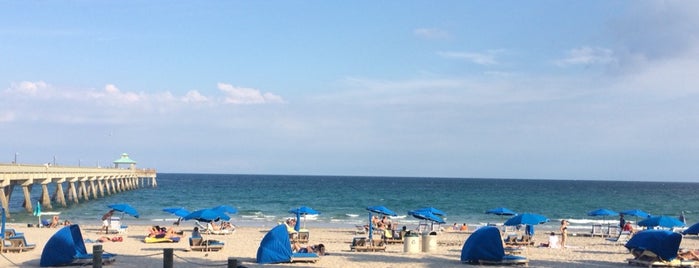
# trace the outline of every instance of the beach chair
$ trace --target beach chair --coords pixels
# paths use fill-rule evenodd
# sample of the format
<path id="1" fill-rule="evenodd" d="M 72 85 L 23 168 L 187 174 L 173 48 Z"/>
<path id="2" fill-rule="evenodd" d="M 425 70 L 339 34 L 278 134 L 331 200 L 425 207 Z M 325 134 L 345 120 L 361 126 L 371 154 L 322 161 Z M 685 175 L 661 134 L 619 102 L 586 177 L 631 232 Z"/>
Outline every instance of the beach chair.
<path id="1" fill-rule="evenodd" d="M 380 239 L 374 238 L 373 243 L 369 241 L 369 239 L 365 237 L 355 237 L 352 242 L 350 246 L 350 251 L 361 252 L 369 252 L 386 251 L 386 245 L 383 240 L 379 238 Z"/>
<path id="2" fill-rule="evenodd" d="M 678 252 L 682 239 L 682 235 L 665 230 L 646 230 L 637 233 L 627 242 L 625 246 L 635 258 L 626 260 L 631 265 L 637 265 L 649 267 L 694 267 L 695 261 L 683 261 L 678 258 Z"/>
<path id="3" fill-rule="evenodd" d="M 223 242 L 212 240 L 205 240 L 201 237 L 190 237 L 189 239 L 190 249 L 194 251 L 217 251 L 222 250 L 225 244 Z"/>
<path id="4" fill-rule="evenodd" d="M 602 225 L 600 224 L 593 224 L 592 227 L 590 234 L 590 236 L 604 236 L 604 233 L 602 229 Z"/>
<path id="5" fill-rule="evenodd" d="M 16 236 L 8 238 L 5 240 L 10 243 L 9 244 L 5 246 L 3 246 L 2 251 L 5 252 L 22 252 L 31 250 L 35 248 L 37 244 L 33 244 L 27 243 L 27 242 L 24 236 L 23 235 L 21 236 Z"/>
<path id="6" fill-rule="evenodd" d="M 5 231 L 5 239 L 7 239 L 16 236 L 22 236 L 23 234 L 24 233 L 16 232 L 16 230 L 12 228 L 6 228 Z"/>
<path id="7" fill-rule="evenodd" d="M 265 264 L 295 262 L 317 262 L 321 257 L 315 253 L 296 253 L 292 252 L 291 243 L 288 239 L 289 234 L 285 225 L 284 224 L 280 224 L 270 230 L 263 238 L 257 251 L 257 255 L 256 262 L 260 264 Z"/>
<path id="8" fill-rule="evenodd" d="M 362 225 L 355 225 L 355 234 L 365 234 L 367 233 L 367 229 Z"/>
<path id="9" fill-rule="evenodd" d="M 126 229 L 129 227 L 121 224 L 121 221 L 119 217 L 111 217 L 110 219 L 110 223 L 109 230 L 112 232 L 119 233 L 117 234 L 122 234 L 126 233 Z"/>
<path id="10" fill-rule="evenodd" d="M 620 232 L 618 236 L 613 238 L 606 238 L 607 241 L 612 242 L 615 244 L 623 244 L 627 242 L 630 238 L 631 236 L 631 232 L 627 231 L 622 231 L 624 232 Z"/>
<path id="11" fill-rule="evenodd" d="M 307 231 L 309 230 L 303 230 L 299 231 L 296 241 L 297 242 L 301 244 L 307 244 L 308 242 L 309 237 L 311 236 L 310 232 Z"/>

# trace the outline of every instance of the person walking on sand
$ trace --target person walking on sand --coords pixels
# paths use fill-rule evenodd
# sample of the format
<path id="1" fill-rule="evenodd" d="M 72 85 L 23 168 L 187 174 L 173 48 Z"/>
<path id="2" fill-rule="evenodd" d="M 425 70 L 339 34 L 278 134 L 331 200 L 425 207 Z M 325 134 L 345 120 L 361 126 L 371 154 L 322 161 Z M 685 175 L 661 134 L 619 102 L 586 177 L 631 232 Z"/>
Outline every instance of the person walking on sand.
<path id="1" fill-rule="evenodd" d="M 565 220 L 561 220 L 561 224 L 560 229 L 561 234 L 560 247 L 563 249 L 565 249 L 566 245 L 567 235 L 568 234 L 567 231 L 568 222 Z"/>

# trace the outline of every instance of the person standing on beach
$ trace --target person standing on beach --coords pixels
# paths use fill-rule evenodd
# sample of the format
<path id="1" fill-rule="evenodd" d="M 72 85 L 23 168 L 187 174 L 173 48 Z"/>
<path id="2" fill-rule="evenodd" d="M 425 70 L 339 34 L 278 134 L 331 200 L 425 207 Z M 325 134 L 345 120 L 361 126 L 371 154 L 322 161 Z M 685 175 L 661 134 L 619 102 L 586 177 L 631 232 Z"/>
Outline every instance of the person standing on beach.
<path id="1" fill-rule="evenodd" d="M 561 220 L 561 224 L 560 228 L 561 236 L 560 247 L 563 249 L 565 249 L 566 245 L 567 235 L 567 230 L 568 222 L 565 220 Z"/>
<path id="2" fill-rule="evenodd" d="M 102 229 L 100 230 L 104 230 L 105 233 L 108 233 L 109 223 L 110 225 L 110 219 L 114 212 L 114 210 L 110 210 L 102 216 L 101 221 L 102 219 Z"/>
<path id="3" fill-rule="evenodd" d="M 626 219 L 625 221 L 624 216 L 623 214 L 619 214 L 620 216 L 619 222 L 619 226 L 622 230 L 626 224 Z"/>

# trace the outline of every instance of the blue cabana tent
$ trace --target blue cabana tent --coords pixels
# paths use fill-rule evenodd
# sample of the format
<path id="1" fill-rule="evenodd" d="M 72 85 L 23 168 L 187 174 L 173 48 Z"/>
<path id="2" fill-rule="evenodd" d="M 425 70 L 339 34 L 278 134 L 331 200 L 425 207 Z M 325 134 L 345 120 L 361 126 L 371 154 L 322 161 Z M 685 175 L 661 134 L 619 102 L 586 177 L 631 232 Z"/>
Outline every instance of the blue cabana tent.
<path id="1" fill-rule="evenodd" d="M 88 263 L 92 261 L 92 254 L 88 254 L 84 242 L 79 226 L 76 224 L 60 228 L 47 242 L 41 254 L 40 265 L 42 267 L 53 266 L 61 266 L 74 264 L 78 261 L 83 260 Z M 102 259 L 106 261 L 114 259 L 115 255 L 114 254 L 102 253 Z"/>
<path id="2" fill-rule="evenodd" d="M 482 261 L 488 261 L 495 262 L 521 260 L 519 261 L 527 260 L 524 257 L 511 255 L 506 255 L 504 249 L 502 239 L 499 230 L 495 227 L 491 226 L 487 226 L 478 229 L 468 237 L 462 248 L 461 257 L 461 262 L 474 263 L 479 263 Z"/>
<path id="3" fill-rule="evenodd" d="M 637 249 L 638 250 L 648 250 L 658 255 L 662 260 L 671 261 L 676 258 L 682 238 L 681 234 L 665 230 L 644 230 L 633 235 L 633 237 L 626 243 L 625 247 L 631 250 Z"/>
<path id="4" fill-rule="evenodd" d="M 257 263 L 263 264 L 280 263 L 291 262 L 295 259 L 303 260 L 303 258 L 314 258 L 318 258 L 318 255 L 314 253 L 292 253 L 291 244 L 286 226 L 284 224 L 280 224 L 270 230 L 264 237 L 261 242 L 257 252 Z"/>
<path id="5" fill-rule="evenodd" d="M 270 230 L 264 237 L 261 242 L 257 252 L 257 263 L 265 264 L 289 262 L 291 258 L 292 252 L 290 245 L 289 234 L 285 225 L 280 224 Z"/>
<path id="6" fill-rule="evenodd" d="M 687 235 L 688 234 L 699 234 L 699 222 L 697 223 L 696 223 L 685 230 L 684 229 L 683 234 Z"/>

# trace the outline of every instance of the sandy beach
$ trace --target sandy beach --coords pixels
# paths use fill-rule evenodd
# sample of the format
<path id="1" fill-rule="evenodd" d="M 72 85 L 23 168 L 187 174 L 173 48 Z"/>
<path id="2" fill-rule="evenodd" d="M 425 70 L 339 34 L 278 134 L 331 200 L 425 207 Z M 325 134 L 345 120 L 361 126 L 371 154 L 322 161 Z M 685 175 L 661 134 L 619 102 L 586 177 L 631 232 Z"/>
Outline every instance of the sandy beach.
<path id="1" fill-rule="evenodd" d="M 214 266 L 225 267 L 229 258 L 235 258 L 241 266 L 254 267 L 262 266 L 255 263 L 256 253 L 262 238 L 271 227 L 238 227 L 235 233 L 230 235 L 204 235 L 209 239 L 217 239 L 225 242 L 224 250 L 217 252 L 206 252 L 190 251 L 187 240 L 191 230 L 187 225 L 181 227 L 185 232 L 182 240 L 178 243 L 166 243 L 148 244 L 143 242 L 148 226 L 131 225 L 128 229 L 128 233 L 122 234 L 123 242 L 102 242 L 105 252 L 118 254 L 117 259 L 110 267 L 163 267 L 163 248 L 173 248 L 175 267 L 191 267 Z M 274 266 L 307 267 L 459 267 L 468 266 L 459 262 L 462 245 L 470 233 L 454 232 L 442 232 L 437 237 L 438 244 L 436 252 L 424 253 L 404 253 L 404 244 L 394 244 L 388 245 L 386 252 L 350 252 L 350 243 L 355 234 L 353 229 L 333 228 L 312 228 L 310 232 L 310 244 L 324 243 L 329 254 L 323 257 L 316 263 L 275 264 Z M 569 248 L 557 249 L 534 247 L 527 248 L 524 253 L 530 260 L 529 267 L 617 267 L 627 265 L 625 260 L 631 256 L 623 245 L 616 245 L 600 237 L 589 237 L 578 235 L 569 237 Z M 24 225 L 8 224 L 8 228 L 13 228 L 24 233 L 29 243 L 36 243 L 37 247 L 31 251 L 19 253 L 4 253 L 0 261 L 0 267 L 39 267 L 40 258 L 46 242 L 58 229 L 52 228 L 29 228 Z M 96 240 L 105 234 L 98 234 L 99 226 L 81 226 L 84 239 Z M 681 248 L 699 248 L 699 239 L 695 236 L 683 238 Z M 539 232 L 535 237 L 536 243 L 546 241 L 546 234 Z M 93 243 L 86 243 L 87 252 L 92 252 Z M 110 233 L 109 237 L 118 236 Z"/>

